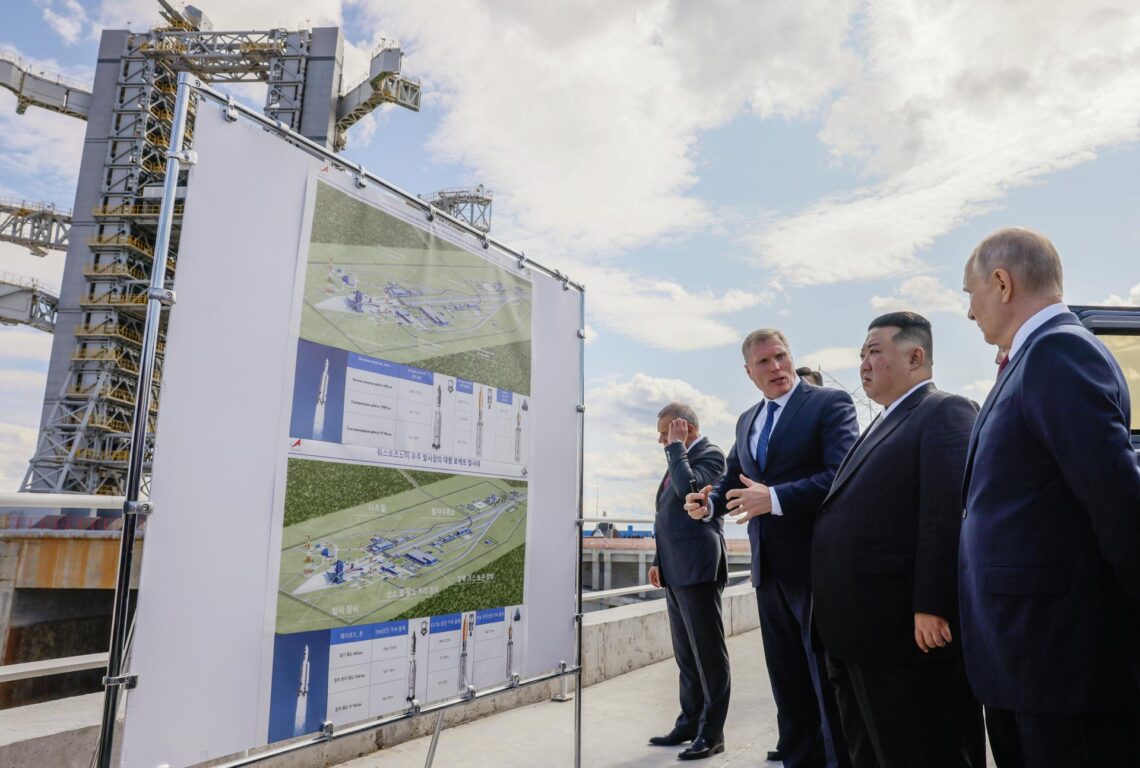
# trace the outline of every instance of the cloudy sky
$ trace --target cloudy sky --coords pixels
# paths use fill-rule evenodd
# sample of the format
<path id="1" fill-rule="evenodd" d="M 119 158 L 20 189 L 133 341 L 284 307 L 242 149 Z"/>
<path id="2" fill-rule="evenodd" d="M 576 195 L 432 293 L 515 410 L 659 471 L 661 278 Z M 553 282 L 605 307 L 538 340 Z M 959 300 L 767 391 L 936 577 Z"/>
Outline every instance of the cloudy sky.
<path id="1" fill-rule="evenodd" d="M 1066 298 L 1072 303 L 1140 303 L 1140 12 L 1133 3 L 1049 0 L 993 2 L 801 0 L 646 0 L 537 3 L 520 0 L 457 0 L 442 6 L 415 0 L 202 0 L 217 29 L 340 25 L 346 34 L 346 79 L 364 73 L 369 51 L 380 38 L 402 40 L 405 72 L 423 80 L 423 111 L 385 110 L 352 130 L 346 155 L 408 190 L 424 193 L 448 186 L 482 183 L 494 190 L 494 234 L 587 285 L 587 503 L 615 514 L 651 515 L 653 491 L 664 468 L 654 435 L 654 413 L 671 398 L 696 405 L 705 431 L 727 451 L 735 416 L 758 398 L 741 367 L 738 340 L 754 327 L 778 325 L 788 333 L 798 363 L 821 365 L 839 385 L 856 387 L 857 348 L 872 316 L 894 308 L 915 309 L 935 323 L 937 383 L 943 388 L 981 400 L 994 379 L 993 353 L 964 314 L 961 268 L 972 247 L 991 230 L 1011 224 L 1038 228 L 1055 240 L 1066 266 Z M 101 28 L 146 29 L 158 20 L 153 0 L 21 0 L 6 11 L 0 46 L 43 69 L 89 83 Z M 35 109 L 16 116 L 14 96 L 0 89 L 0 194 L 71 205 L 85 124 Z M 50 336 L 24 329 L 0 328 L 0 487 L 14 490 L 34 449 Z M 0 244 L 0 269 L 59 282 L 62 255 L 38 259 Z"/>

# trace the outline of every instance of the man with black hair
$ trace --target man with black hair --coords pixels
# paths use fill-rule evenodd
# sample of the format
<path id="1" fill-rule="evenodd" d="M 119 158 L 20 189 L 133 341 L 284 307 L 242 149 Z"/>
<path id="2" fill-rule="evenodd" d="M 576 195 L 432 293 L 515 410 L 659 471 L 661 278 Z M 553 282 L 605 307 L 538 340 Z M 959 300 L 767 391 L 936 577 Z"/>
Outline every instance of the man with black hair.
<path id="1" fill-rule="evenodd" d="M 866 394 L 885 409 L 860 436 L 840 467 L 817 518 L 812 540 L 813 627 L 826 652 L 829 677 L 833 685 L 853 768 L 983 768 L 985 760 L 981 709 L 971 695 L 960 650 L 957 598 L 957 553 L 961 520 L 960 485 L 976 409 L 968 399 L 937 390 L 932 380 L 933 347 L 930 323 L 917 313 L 896 311 L 873 320 L 861 350 L 861 379 Z"/>

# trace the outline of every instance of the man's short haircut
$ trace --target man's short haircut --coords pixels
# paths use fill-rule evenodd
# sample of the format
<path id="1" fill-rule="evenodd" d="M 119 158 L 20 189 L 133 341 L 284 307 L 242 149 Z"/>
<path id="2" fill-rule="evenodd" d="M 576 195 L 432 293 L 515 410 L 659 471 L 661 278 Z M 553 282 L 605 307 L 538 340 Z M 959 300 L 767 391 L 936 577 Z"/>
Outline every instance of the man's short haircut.
<path id="1" fill-rule="evenodd" d="M 675 401 L 669 403 L 661 409 L 657 416 L 658 421 L 667 417 L 671 420 L 677 418 L 683 419 L 691 424 L 699 430 L 699 424 L 698 417 L 694 409 L 690 406 L 681 402 Z"/>
<path id="2" fill-rule="evenodd" d="M 1008 228 L 997 231 L 985 238 L 972 253 L 968 264 L 980 275 L 989 275 L 994 269 L 1001 268 L 1006 269 L 1032 293 L 1063 293 L 1063 274 L 1061 260 L 1055 247 L 1047 237 L 1031 230 L 1022 228 Z"/>
<path id="3" fill-rule="evenodd" d="M 746 336 L 741 347 L 742 355 L 747 359 L 751 347 L 756 344 L 766 342 L 772 339 L 777 339 L 790 353 L 791 347 L 787 339 L 780 330 L 771 328 L 761 328 L 753 331 Z"/>
<path id="4" fill-rule="evenodd" d="M 897 342 L 904 341 L 913 343 L 921 347 L 925 352 L 928 366 L 933 364 L 933 342 L 931 324 L 926 318 L 916 313 L 907 311 L 902 311 L 884 314 L 874 319 L 868 327 L 868 331 L 876 328 L 887 327 L 896 327 L 900 330 L 892 337 L 892 341 Z"/>
<path id="5" fill-rule="evenodd" d="M 804 366 L 796 369 L 796 373 L 799 377 L 810 381 L 818 386 L 822 386 L 823 384 L 822 376 L 819 371 L 814 370 L 808 366 Z"/>

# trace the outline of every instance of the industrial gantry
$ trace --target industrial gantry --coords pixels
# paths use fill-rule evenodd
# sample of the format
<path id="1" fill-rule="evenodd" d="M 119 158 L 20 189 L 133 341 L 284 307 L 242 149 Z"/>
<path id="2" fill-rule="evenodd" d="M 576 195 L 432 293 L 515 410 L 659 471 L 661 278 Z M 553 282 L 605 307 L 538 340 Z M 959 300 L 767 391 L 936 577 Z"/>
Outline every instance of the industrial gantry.
<path id="1" fill-rule="evenodd" d="M 342 93 L 343 44 L 339 28 L 226 32 L 214 30 L 208 18 L 192 5 L 180 10 L 160 0 L 166 25 L 143 33 L 109 29 L 102 34 L 92 92 L 60 79 L 34 74 L 12 57 L 0 57 L 0 84 L 17 94 L 19 112 L 33 105 L 88 121 L 72 218 L 26 204 L 0 207 L 0 238 L 35 248 L 67 248 L 67 259 L 56 307 L 39 307 L 53 317 L 55 333 L 38 444 L 21 490 L 117 495 L 124 492 L 150 271 L 170 135 L 177 76 L 183 70 L 211 83 L 259 82 L 267 85 L 264 113 L 319 144 L 342 149 L 348 127 L 385 102 L 418 111 L 421 86 L 400 73 L 402 54 L 396 43 L 383 44 L 374 54 L 368 76 Z M 154 419 L 159 406 L 164 333 L 160 328 L 146 454 L 147 464 L 153 448 Z M 177 204 L 170 253 L 176 253 L 181 203 Z M 172 288 L 177 264 L 173 256 L 166 266 Z M 192 140 L 192 121 L 186 135 Z"/>

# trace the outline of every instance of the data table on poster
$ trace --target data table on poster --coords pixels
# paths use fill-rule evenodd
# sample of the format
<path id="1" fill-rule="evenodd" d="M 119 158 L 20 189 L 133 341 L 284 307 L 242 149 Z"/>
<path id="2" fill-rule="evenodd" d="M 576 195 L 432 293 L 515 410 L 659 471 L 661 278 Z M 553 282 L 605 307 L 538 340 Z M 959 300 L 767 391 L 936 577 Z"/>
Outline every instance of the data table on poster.
<path id="1" fill-rule="evenodd" d="M 466 614 L 456 613 L 410 620 L 400 620 L 329 631 L 327 706 L 328 717 L 337 726 L 406 709 L 411 700 L 431 701 L 463 694 L 468 685 L 484 686 L 510 679 L 520 660 L 515 653 L 519 612 L 517 607 L 484 609 Z"/>
<path id="2" fill-rule="evenodd" d="M 474 469 L 517 476 L 529 459 L 529 426 L 530 398 L 507 390 L 359 354 L 349 352 L 344 382 L 342 445 L 375 449 L 374 456 L 399 464 Z"/>

